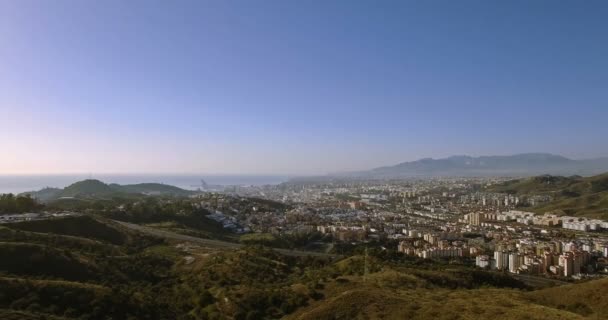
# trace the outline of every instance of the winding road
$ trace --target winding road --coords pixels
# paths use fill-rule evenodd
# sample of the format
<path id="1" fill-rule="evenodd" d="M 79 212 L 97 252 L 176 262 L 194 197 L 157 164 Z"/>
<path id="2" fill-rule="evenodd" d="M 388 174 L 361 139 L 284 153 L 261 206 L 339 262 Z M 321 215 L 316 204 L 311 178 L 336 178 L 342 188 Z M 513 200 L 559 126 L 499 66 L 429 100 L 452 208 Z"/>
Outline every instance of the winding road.
<path id="1" fill-rule="evenodd" d="M 120 221 L 114 220 L 113 221 L 127 228 L 155 236 L 168 239 L 182 241 L 186 241 L 202 245 L 208 247 L 222 249 L 238 249 L 243 247 L 242 244 L 225 241 L 209 239 L 205 239 L 176 233 L 158 229 Z M 307 251 L 273 248 L 273 250 L 279 253 L 290 256 L 305 256 L 324 257 L 334 259 L 340 256 L 326 253 Z"/>

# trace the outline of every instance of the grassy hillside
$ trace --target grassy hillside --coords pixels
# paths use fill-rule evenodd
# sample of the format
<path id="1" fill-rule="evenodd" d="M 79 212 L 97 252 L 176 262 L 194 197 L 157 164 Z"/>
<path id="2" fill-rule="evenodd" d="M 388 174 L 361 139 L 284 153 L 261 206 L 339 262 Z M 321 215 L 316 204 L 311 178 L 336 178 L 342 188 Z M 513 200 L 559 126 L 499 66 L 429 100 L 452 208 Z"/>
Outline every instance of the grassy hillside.
<path id="1" fill-rule="evenodd" d="M 316 273 L 317 288 L 324 298 L 314 301 L 290 314 L 285 319 L 489 319 L 607 319 L 608 315 L 605 311 L 606 296 L 598 293 L 606 291 L 606 279 L 535 291 L 521 290 L 525 287 L 507 275 L 481 271 L 475 271 L 452 265 L 407 266 L 393 265 L 368 256 L 368 274 L 364 276 L 362 265 L 363 257 L 354 256 L 338 262 Z"/>
<path id="2" fill-rule="evenodd" d="M 82 216 L 54 220 L 7 224 L 0 226 L 0 319 L 317 319 L 599 319 L 606 318 L 606 279 L 535 291 L 505 274 L 484 271 L 453 263 L 388 258 L 373 251 L 367 256 L 355 255 L 335 261 L 322 258 L 286 256 L 264 247 L 252 246 L 236 250 L 208 248 L 191 243 L 169 243 L 128 230 L 102 219 Z"/>
<path id="3" fill-rule="evenodd" d="M 439 284 L 431 284 L 413 274 L 402 271 L 389 270 L 372 274 L 364 278 L 360 276 L 342 276 L 325 284 L 322 292 L 324 299 L 315 301 L 291 314 L 285 319 L 487 319 L 491 318 L 500 319 L 608 319 L 606 296 L 602 293 L 606 291 L 608 283 L 605 279 L 529 292 L 519 290 L 479 286 L 468 289 L 448 289 Z"/>
<path id="4" fill-rule="evenodd" d="M 7 320 L 44 320 L 69 320 L 70 318 L 63 317 L 51 316 L 47 314 L 43 314 L 35 312 L 21 311 L 12 310 L 8 309 L 0 309 L 0 319 Z"/>
<path id="5" fill-rule="evenodd" d="M 488 191 L 505 193 L 522 195 L 531 194 L 553 194 L 565 189 L 582 181 L 584 178 L 575 176 L 571 177 L 553 176 L 545 175 L 543 176 L 539 176 L 520 179 L 510 180 L 503 183 L 491 186 Z"/>
<path id="6" fill-rule="evenodd" d="M 43 220 L 14 223 L 10 225 L 11 229 L 54 234 L 82 237 L 99 240 L 118 245 L 124 244 L 127 239 L 126 235 L 116 228 L 101 222 L 89 216 L 72 216 L 58 219 Z"/>
<path id="7" fill-rule="evenodd" d="M 87 260 L 78 255 L 66 250 L 60 250 L 52 247 L 36 244 L 5 242 L 7 243 L 0 242 L 0 270 L 13 274 L 22 275 L 46 276 L 78 281 L 85 280 L 94 279 L 97 268 Z"/>
<path id="8" fill-rule="evenodd" d="M 608 305 L 605 293 L 608 293 L 608 278 L 581 283 L 546 289 L 528 293 L 527 295 L 533 302 L 562 310 L 566 310 L 590 317 L 603 318 L 608 318 Z"/>
<path id="9" fill-rule="evenodd" d="M 0 229 L 0 304 L 0 319 L 69 319 L 73 318 L 104 319 L 112 318 L 117 319 L 170 319 L 168 301 L 154 302 L 151 297 L 160 294 L 158 290 L 171 289 L 171 284 L 158 285 L 163 281 L 170 280 L 171 266 L 176 262 L 166 256 L 147 253 L 146 248 L 164 245 L 162 240 L 144 236 L 87 216 L 81 216 L 42 221 L 35 221 L 2 225 Z"/>
<path id="10" fill-rule="evenodd" d="M 551 176 L 547 175 L 521 179 L 512 180 L 489 187 L 488 191 L 516 194 L 552 194 L 558 196 L 575 196 L 585 194 L 589 194 L 608 191 L 608 173 L 590 177 L 571 176 L 573 177 Z"/>
<path id="11" fill-rule="evenodd" d="M 124 318 L 119 315 L 126 314 L 120 309 L 133 308 L 129 313 L 136 315 L 148 315 L 138 310 L 135 299 L 129 297 L 124 293 L 105 286 L 85 283 L 59 280 L 44 280 L 3 277 L 0 280 L 0 308 L 4 309 L 4 313 L 12 312 L 12 316 L 24 314 L 33 318 L 36 313 L 39 317 L 33 319 L 45 319 L 45 317 L 56 317 L 79 318 L 84 315 L 91 319 L 108 319 L 113 317 Z"/>
<path id="12" fill-rule="evenodd" d="M 499 192 L 522 195 L 548 195 L 552 196 L 554 200 L 547 204 L 532 208 L 532 210 L 541 213 L 553 211 L 567 215 L 588 217 L 604 219 L 608 220 L 608 173 L 596 176 L 583 178 L 578 176 L 570 177 L 548 176 L 542 176 L 524 179 L 513 180 L 497 185 L 489 187 L 488 191 Z"/>
<path id="13" fill-rule="evenodd" d="M 536 207 L 533 210 L 540 213 L 549 212 L 557 212 L 565 215 L 587 217 L 592 218 L 596 218 L 604 220 L 608 220 L 608 192 L 601 192 L 592 194 L 584 195 L 572 198 L 558 199 L 547 204 Z"/>
<path id="14" fill-rule="evenodd" d="M 448 290 L 439 289 L 433 290 L 426 289 L 389 291 L 370 285 L 361 285 L 350 290 L 344 290 L 339 294 L 295 313 L 285 319 L 435 319 L 514 319 L 584 319 L 580 315 L 540 305 L 530 303 L 522 297 L 519 292 L 498 289 Z"/>
<path id="15" fill-rule="evenodd" d="M 111 256 L 114 255 L 118 255 L 120 251 L 120 247 L 108 244 L 92 238 L 86 238 L 54 234 L 32 232 L 0 226 L 0 242 L 11 242 L 37 244 L 51 246 L 54 248 L 64 250 L 72 250 L 102 254 Z"/>

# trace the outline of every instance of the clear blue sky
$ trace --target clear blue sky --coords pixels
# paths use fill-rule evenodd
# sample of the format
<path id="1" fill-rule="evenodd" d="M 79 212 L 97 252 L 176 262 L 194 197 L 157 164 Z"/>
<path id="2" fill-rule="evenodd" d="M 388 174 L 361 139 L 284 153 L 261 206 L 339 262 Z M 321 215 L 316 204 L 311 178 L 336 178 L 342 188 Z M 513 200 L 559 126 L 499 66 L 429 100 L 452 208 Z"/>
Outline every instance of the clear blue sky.
<path id="1" fill-rule="evenodd" d="M 0 173 L 146 172 L 151 173 L 274 173 L 311 174 L 376 167 L 424 157 L 441 157 L 455 154 L 488 155 L 528 152 L 550 152 L 576 158 L 608 156 L 608 1 L 168 1 L 0 0 L 0 131 L 3 149 L 0 158 Z"/>

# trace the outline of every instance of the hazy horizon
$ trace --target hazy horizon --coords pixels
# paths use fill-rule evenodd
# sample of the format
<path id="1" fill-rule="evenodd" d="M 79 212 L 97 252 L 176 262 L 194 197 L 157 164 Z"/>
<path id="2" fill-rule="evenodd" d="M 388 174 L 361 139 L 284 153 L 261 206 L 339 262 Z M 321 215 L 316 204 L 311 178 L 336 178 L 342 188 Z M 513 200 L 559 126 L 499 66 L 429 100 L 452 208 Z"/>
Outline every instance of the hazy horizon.
<path id="1" fill-rule="evenodd" d="M 86 178 L 96 179 L 95 176 L 130 176 L 141 177 L 150 176 L 154 177 L 163 176 L 186 176 L 191 177 L 195 176 L 206 177 L 288 177 L 292 178 L 299 177 L 325 176 L 334 174 L 361 171 L 365 171 L 386 166 L 392 166 L 407 162 L 413 162 L 425 159 L 432 159 L 436 160 L 460 156 L 469 156 L 475 158 L 479 157 L 506 156 L 510 156 L 528 154 L 548 154 L 565 157 L 571 160 L 586 160 L 603 159 L 608 157 L 581 158 L 567 157 L 559 154 L 555 154 L 544 152 L 523 152 L 525 153 L 503 154 L 483 154 L 479 155 L 461 154 L 455 154 L 437 157 L 424 157 L 413 159 L 408 159 L 398 162 L 383 164 L 372 167 L 365 167 L 352 170 L 342 170 L 322 172 L 304 173 L 293 173 L 287 172 L 267 173 L 263 172 L 257 173 L 228 173 L 220 172 L 216 173 L 202 172 L 140 172 L 136 171 L 114 172 L 99 171 L 79 172 L 33 172 L 23 173 L 19 172 L 13 173 L 6 173 L 0 172 L 0 177 L 17 176 L 32 176 L 36 177 L 47 176 L 68 176 L 70 177 L 79 176 Z"/>
<path id="2" fill-rule="evenodd" d="M 98 180 L 108 184 L 130 185 L 144 183 L 160 183 L 177 187 L 188 190 L 195 190 L 200 187 L 202 178 L 207 184 L 212 185 L 230 186 L 234 185 L 245 186 L 275 185 L 287 181 L 290 177 L 282 175 L 220 175 L 198 174 L 90 174 L 78 173 L 76 174 L 53 174 L 39 175 L 35 174 L 21 175 L 6 175 L 0 174 L 0 194 L 5 194 L 10 193 L 17 194 L 25 192 L 36 191 L 49 187 L 52 188 L 64 188 L 74 183 L 89 179 Z"/>
<path id="3" fill-rule="evenodd" d="M 608 3 L 600 1 L 572 2 L 487 1 L 387 2 L 314 1 L 310 2 L 182 1 L 176 3 L 139 1 L 0 1 L 0 129 L 4 150 L 0 159 L 0 174 L 174 174 L 237 175 L 312 175 L 363 170 L 431 157 L 498 155 L 545 152 L 580 160 L 608 156 L 608 105 L 608 42 L 604 40 L 608 26 Z"/>

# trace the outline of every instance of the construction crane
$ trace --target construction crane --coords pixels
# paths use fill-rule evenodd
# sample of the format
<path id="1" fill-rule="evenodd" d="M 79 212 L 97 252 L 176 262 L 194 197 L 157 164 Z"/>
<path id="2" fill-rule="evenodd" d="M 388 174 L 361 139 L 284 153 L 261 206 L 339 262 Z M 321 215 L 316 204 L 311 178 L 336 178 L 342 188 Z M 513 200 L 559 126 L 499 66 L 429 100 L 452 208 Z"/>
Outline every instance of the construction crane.
<path id="1" fill-rule="evenodd" d="M 189 187 L 198 188 L 201 190 L 206 190 L 208 188 L 208 184 L 206 183 L 204 179 L 201 179 L 200 181 L 200 185 L 192 185 Z"/>

